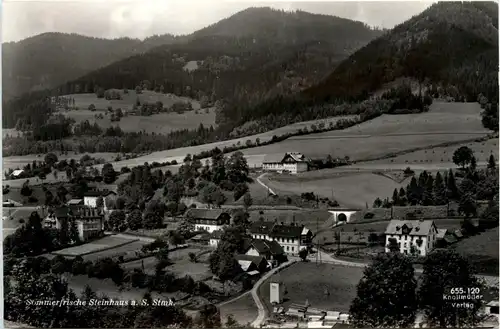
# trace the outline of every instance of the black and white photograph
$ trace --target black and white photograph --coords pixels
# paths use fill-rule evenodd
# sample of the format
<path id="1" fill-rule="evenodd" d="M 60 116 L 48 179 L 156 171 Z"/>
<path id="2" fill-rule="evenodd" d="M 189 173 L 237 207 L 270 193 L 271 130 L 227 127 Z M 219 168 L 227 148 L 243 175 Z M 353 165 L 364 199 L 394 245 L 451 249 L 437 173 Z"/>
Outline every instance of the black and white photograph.
<path id="1" fill-rule="evenodd" d="M 1 4 L 2 190 L 3 328 L 333 328 L 499 328 L 499 70 L 498 1 L 342 1 L 188 0 L 4 0 Z"/>

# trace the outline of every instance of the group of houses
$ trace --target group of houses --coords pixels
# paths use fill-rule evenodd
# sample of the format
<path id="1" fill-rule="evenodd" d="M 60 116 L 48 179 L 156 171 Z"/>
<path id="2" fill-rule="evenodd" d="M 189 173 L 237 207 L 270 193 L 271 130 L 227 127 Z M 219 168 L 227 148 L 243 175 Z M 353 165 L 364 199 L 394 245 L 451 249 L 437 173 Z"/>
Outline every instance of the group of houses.
<path id="1" fill-rule="evenodd" d="M 44 226 L 52 228 L 61 229 L 71 224 L 76 226 L 78 232 L 79 238 L 82 242 L 104 235 L 104 223 L 105 215 L 109 210 L 107 205 L 109 200 L 116 197 L 116 193 L 112 191 L 106 190 L 101 191 L 95 190 L 91 190 L 83 194 L 83 199 L 70 199 L 65 205 L 49 210 L 48 214 L 44 219 Z M 98 207 L 98 199 L 103 198 L 103 204 L 102 208 Z"/>
<path id="2" fill-rule="evenodd" d="M 243 270 L 248 273 L 262 272 L 277 265 L 286 259 L 287 255 L 294 256 L 298 256 L 300 250 L 309 248 L 311 246 L 313 234 L 310 230 L 303 226 L 294 223 L 286 224 L 284 223 L 259 221 L 252 224 L 247 232 L 250 237 L 245 241 L 245 245 L 242 253 L 236 256 L 236 258 Z M 186 216 L 194 225 L 194 231 L 205 231 L 205 237 L 211 247 L 217 247 L 221 240 L 224 228 L 231 224 L 231 215 L 226 211 L 222 209 L 190 209 Z"/>

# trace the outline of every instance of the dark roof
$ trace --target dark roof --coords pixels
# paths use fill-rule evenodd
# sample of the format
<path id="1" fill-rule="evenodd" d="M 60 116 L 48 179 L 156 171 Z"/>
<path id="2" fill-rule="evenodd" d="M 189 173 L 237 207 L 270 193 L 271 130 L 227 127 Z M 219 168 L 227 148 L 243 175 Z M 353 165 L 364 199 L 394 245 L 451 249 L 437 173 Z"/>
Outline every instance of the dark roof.
<path id="1" fill-rule="evenodd" d="M 260 265 L 262 261 L 265 261 L 265 258 L 262 256 L 254 256 L 248 255 L 238 254 L 234 256 L 236 260 L 246 261 L 250 261 L 254 263 L 258 266 Z"/>
<path id="2" fill-rule="evenodd" d="M 206 219 L 210 219 L 214 220 L 219 218 L 222 214 L 226 214 L 229 215 L 229 213 L 228 212 L 223 210 L 224 209 L 200 209 L 194 208 L 196 209 L 189 209 L 186 215 L 195 218 Z"/>
<path id="3" fill-rule="evenodd" d="M 303 226 L 298 226 L 294 224 L 292 225 L 279 224 L 272 222 L 256 222 L 251 225 L 250 232 L 253 234 L 267 234 L 273 237 L 297 237 L 302 235 Z"/>
<path id="4" fill-rule="evenodd" d="M 283 254 L 283 249 L 275 240 L 271 241 L 259 239 L 255 239 L 251 242 L 251 246 L 253 246 L 259 253 L 260 254 L 264 254 L 269 252 L 273 255 L 278 255 Z"/>
<path id="5" fill-rule="evenodd" d="M 85 218 L 90 218 L 101 217 L 102 215 L 99 209 L 83 206 L 63 206 L 56 208 L 53 212 L 55 217 L 62 218 L 68 217 Z"/>
<path id="6" fill-rule="evenodd" d="M 302 233 L 303 228 L 302 226 L 290 225 L 275 225 L 272 230 L 272 231 L 269 236 L 278 237 L 300 237 Z"/>
<path id="7" fill-rule="evenodd" d="M 269 234 L 272 228 L 275 224 L 274 222 L 262 222 L 258 221 L 260 222 L 255 222 L 251 225 L 250 230 L 251 233 L 258 234 Z"/>
<path id="8" fill-rule="evenodd" d="M 291 157 L 295 162 L 307 162 L 308 160 L 302 153 L 298 152 L 285 152 L 287 153 L 275 154 L 267 154 L 264 158 L 263 163 L 282 163 L 287 157 Z"/>
<path id="9" fill-rule="evenodd" d="M 83 194 L 85 198 L 86 197 L 97 197 L 102 196 L 102 192 L 98 191 L 91 190 L 89 191 L 88 191 Z"/>

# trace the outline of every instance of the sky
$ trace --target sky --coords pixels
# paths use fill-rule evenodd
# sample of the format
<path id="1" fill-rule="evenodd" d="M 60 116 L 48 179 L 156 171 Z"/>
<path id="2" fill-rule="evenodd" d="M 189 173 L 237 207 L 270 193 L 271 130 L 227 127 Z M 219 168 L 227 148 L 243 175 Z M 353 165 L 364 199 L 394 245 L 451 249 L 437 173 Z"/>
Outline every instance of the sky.
<path id="1" fill-rule="evenodd" d="M 108 38 L 127 37 L 142 39 L 155 34 L 188 34 L 249 7 L 268 7 L 287 10 L 301 10 L 313 13 L 326 14 L 361 21 L 371 26 L 390 28 L 425 10 L 433 1 L 342 1 L 333 1 L 311 2 L 247 0 L 243 1 L 233 0 L 136 0 L 132 1 L 114 0 L 82 0 L 76 1 L 58 0 L 54 1 L 40 0 L 35 1 L 17 0 L 3 0 L 2 5 L 2 42 L 16 41 L 45 32 L 76 33 L 89 36 Z"/>

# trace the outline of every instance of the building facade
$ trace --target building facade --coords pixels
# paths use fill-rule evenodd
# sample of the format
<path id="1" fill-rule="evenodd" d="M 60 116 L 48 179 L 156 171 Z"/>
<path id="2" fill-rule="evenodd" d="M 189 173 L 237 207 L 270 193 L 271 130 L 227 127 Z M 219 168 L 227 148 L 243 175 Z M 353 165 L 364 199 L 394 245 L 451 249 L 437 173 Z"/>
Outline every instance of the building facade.
<path id="1" fill-rule="evenodd" d="M 431 250 L 435 248 L 437 241 L 438 231 L 433 220 L 391 220 L 387 227 L 385 232 L 386 238 L 385 251 L 388 252 L 396 250 L 404 254 L 419 256 L 426 256 Z"/>
<path id="2" fill-rule="evenodd" d="M 76 226 L 80 240 L 85 241 L 97 237 L 102 236 L 104 232 L 104 217 L 98 209 L 85 206 L 63 206 L 51 211 L 44 221 L 44 225 L 47 227 L 54 228 L 59 230 L 63 229 L 65 222 L 68 229 L 73 222 L 74 222 Z"/>
<path id="3" fill-rule="evenodd" d="M 114 198 L 116 197 L 116 193 L 112 191 L 89 191 L 84 194 L 83 203 L 85 206 L 93 208 L 97 208 L 97 200 L 100 198 L 104 199 L 103 200 L 103 208 L 106 213 L 109 209 L 108 204 L 110 199 Z"/>
<path id="4" fill-rule="evenodd" d="M 281 173 L 284 172 L 288 172 L 294 174 L 302 172 L 308 171 L 308 160 L 303 154 L 296 152 L 288 152 L 283 155 L 279 155 L 273 154 L 266 156 L 263 162 L 262 167 L 263 171 L 272 171 Z"/>
<path id="5" fill-rule="evenodd" d="M 223 230 L 225 226 L 230 225 L 230 221 L 231 217 L 228 212 L 221 209 L 189 209 L 186 215 L 187 219 L 194 224 L 196 231 L 206 231 L 210 233 L 216 231 Z"/>
<path id="6" fill-rule="evenodd" d="M 312 232 L 302 225 L 290 224 L 286 225 L 283 223 L 279 224 L 270 222 L 257 222 L 252 225 L 250 229 L 250 234 L 253 239 L 259 239 L 263 240 L 274 241 L 280 245 L 285 254 L 297 256 L 300 250 L 310 247 L 312 242 Z"/>

